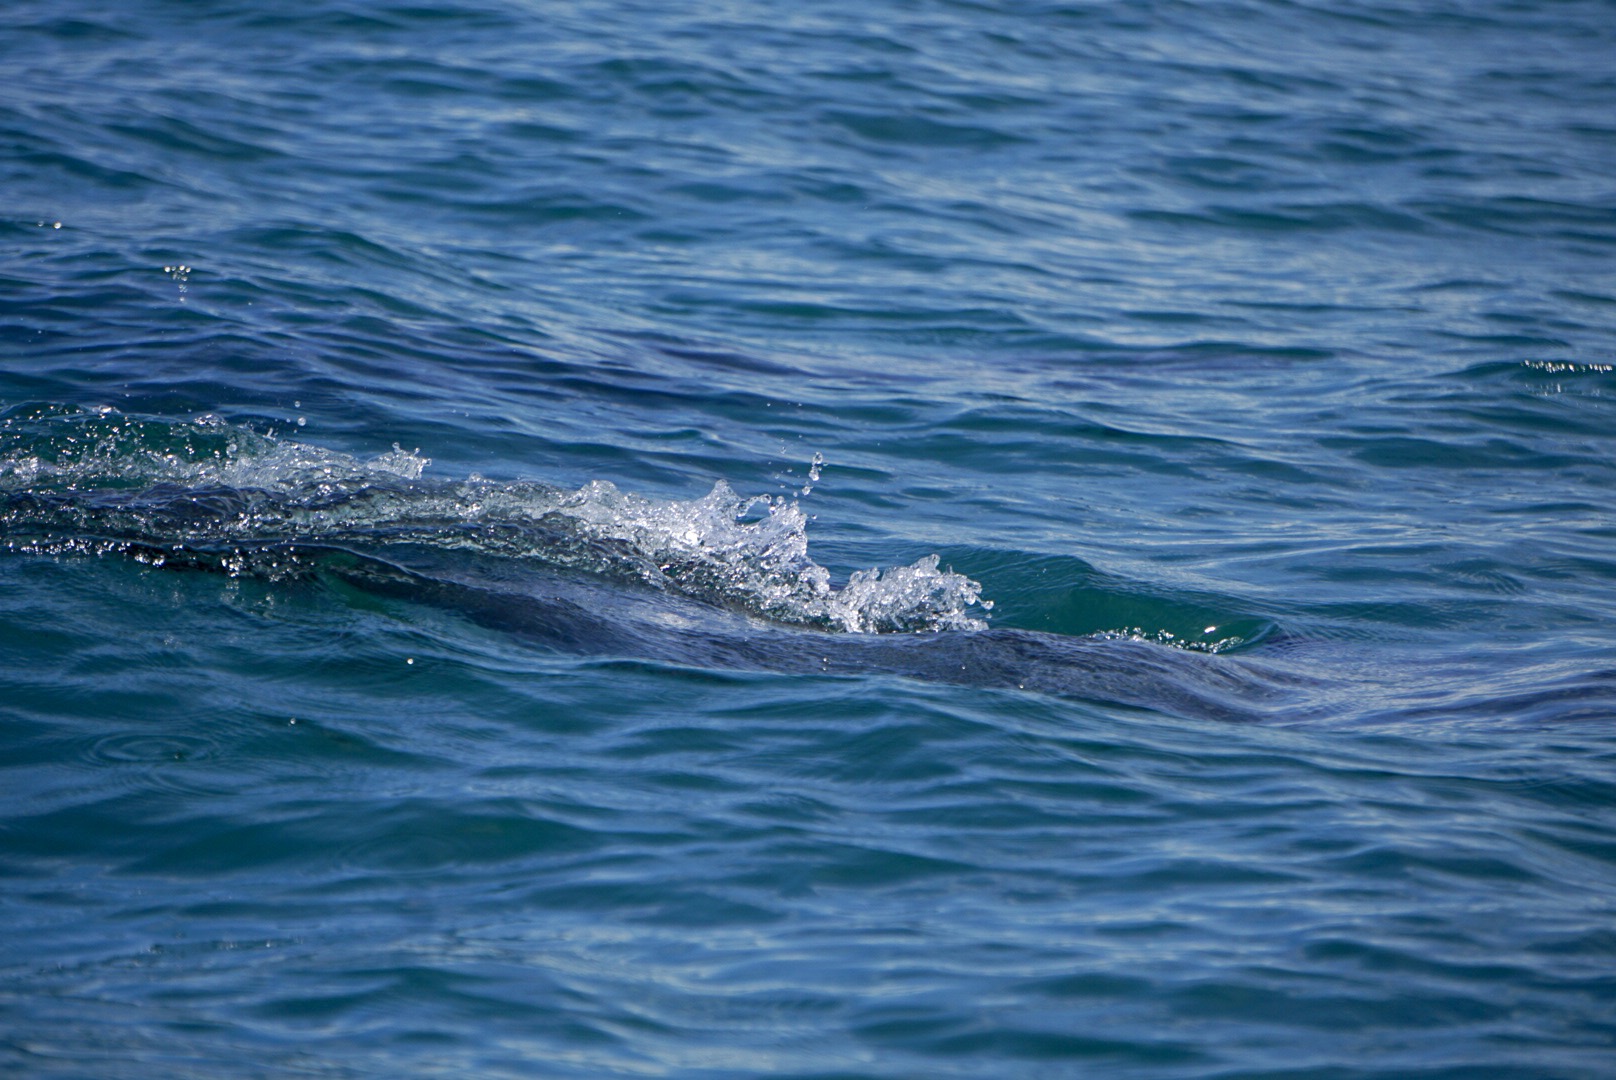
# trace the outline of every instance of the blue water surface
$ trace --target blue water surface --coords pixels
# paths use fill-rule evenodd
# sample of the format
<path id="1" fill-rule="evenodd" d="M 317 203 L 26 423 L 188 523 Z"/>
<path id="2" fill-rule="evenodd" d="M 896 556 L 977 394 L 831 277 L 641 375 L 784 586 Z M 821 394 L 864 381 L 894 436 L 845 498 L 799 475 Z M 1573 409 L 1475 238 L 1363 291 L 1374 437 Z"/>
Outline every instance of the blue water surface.
<path id="1" fill-rule="evenodd" d="M 727 3 L 317 0 L 287 8 L 229 0 L 14 0 L 0 11 L 0 949 L 0 1072 L 35 1077 L 694 1077 L 1603 1078 L 1616 1071 L 1616 12 L 1609 0 Z"/>

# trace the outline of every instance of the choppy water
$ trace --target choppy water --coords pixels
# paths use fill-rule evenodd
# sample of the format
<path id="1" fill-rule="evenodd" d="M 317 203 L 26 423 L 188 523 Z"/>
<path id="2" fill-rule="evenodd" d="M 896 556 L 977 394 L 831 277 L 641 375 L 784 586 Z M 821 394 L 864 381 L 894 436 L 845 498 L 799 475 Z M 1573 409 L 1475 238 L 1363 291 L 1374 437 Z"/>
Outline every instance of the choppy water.
<path id="1" fill-rule="evenodd" d="M 1616 1066 L 1616 12 L 1609 2 L 674 5 L 318 1 L 284 12 L 236 1 L 17 0 L 0 15 L 0 1072 L 26 1076 L 1608 1077 Z"/>

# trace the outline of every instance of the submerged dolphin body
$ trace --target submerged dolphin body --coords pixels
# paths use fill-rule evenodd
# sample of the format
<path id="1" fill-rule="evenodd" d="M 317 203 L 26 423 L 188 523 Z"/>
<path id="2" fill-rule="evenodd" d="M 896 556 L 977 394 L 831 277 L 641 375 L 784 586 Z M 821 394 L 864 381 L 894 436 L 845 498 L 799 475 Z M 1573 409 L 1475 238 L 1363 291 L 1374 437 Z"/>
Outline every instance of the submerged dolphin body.
<path id="1" fill-rule="evenodd" d="M 424 460 L 399 450 L 368 461 L 213 421 L 167 422 L 46 409 L 0 417 L 0 545 L 15 552 L 124 555 L 153 566 L 322 581 L 403 602 L 431 604 L 554 652 L 707 668 L 827 675 L 890 675 L 946 684 L 1050 693 L 1209 719 L 1243 720 L 1272 715 L 1287 697 L 1284 677 L 1246 658 L 1208 655 L 1113 635 L 1078 637 L 988 626 L 978 584 L 925 558 L 911 566 L 857 573 L 839 589 L 807 553 L 806 518 L 793 502 L 738 498 L 722 481 L 702 500 L 659 502 L 632 496 L 600 481 L 573 492 L 540 484 L 420 480 Z"/>
<path id="2" fill-rule="evenodd" d="M 565 571 L 513 575 L 468 561 L 446 566 L 442 553 L 405 551 L 400 559 L 381 559 L 348 552 L 329 552 L 320 562 L 322 574 L 370 594 L 452 610 L 479 625 L 511 635 L 535 647 L 566 654 L 619 658 L 699 668 L 837 676 L 889 675 L 935 683 L 1060 695 L 1208 720 L 1249 721 L 1264 718 L 1288 698 L 1284 677 L 1240 658 L 1210 655 L 1117 636 L 1078 637 L 1011 628 L 874 634 L 848 633 L 792 627 L 687 597 L 630 587 Z"/>
<path id="3" fill-rule="evenodd" d="M 113 529 L 103 508 L 28 495 L 0 498 L 0 516 L 15 523 L 21 509 L 37 522 L 40 513 L 66 513 L 84 527 L 67 536 L 20 538 L 16 528 L 7 529 L 9 547 L 53 553 L 119 554 L 164 571 L 188 570 L 324 583 L 400 603 L 431 605 L 549 652 L 712 669 L 829 676 L 888 675 L 936 683 L 1052 694 L 1209 720 L 1248 721 L 1263 718 L 1286 698 L 1280 678 L 1243 658 L 1209 655 L 1113 635 L 1081 637 L 1002 627 L 863 633 L 786 624 L 734 606 L 606 573 L 529 559 L 515 560 L 419 537 L 396 537 L 373 551 L 365 544 L 275 538 L 221 541 L 176 541 L 173 531 Z M 172 505 L 172 493 L 158 495 L 168 526 L 184 518 L 209 522 L 240 493 L 190 493 L 183 496 L 184 510 Z"/>

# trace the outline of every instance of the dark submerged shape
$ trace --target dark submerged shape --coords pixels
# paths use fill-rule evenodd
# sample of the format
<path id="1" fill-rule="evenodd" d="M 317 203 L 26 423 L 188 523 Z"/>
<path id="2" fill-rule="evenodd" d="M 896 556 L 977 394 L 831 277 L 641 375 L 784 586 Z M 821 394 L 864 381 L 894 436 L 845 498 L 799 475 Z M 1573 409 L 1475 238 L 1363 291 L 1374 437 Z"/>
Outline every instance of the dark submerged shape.
<path id="1" fill-rule="evenodd" d="M 14 409 L 0 421 L 0 539 L 15 552 L 123 555 L 155 567 L 258 575 L 274 581 L 337 583 L 401 601 L 437 605 L 546 649 L 570 654 L 714 668 L 837 675 L 881 673 L 935 682 L 1051 693 L 1213 719 L 1253 720 L 1284 699 L 1281 680 L 1256 666 L 1111 634 L 1083 638 L 988 626 L 978 583 L 938 567 L 935 556 L 882 574 L 863 572 L 838 589 L 807 553 L 806 520 L 795 502 L 737 499 L 722 482 L 701 501 L 656 503 L 596 482 L 575 493 L 533 483 L 431 482 L 420 478 L 427 461 L 397 449 L 369 462 L 206 418 L 180 423 L 47 407 Z"/>

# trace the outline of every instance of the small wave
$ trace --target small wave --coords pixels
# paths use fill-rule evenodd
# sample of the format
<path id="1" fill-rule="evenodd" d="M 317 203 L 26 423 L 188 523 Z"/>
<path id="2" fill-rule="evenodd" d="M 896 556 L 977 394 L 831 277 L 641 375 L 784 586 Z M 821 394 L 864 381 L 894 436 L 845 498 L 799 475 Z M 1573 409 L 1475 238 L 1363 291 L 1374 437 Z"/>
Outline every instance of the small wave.
<path id="1" fill-rule="evenodd" d="M 593 481 L 574 491 L 534 482 L 433 481 L 422 478 L 430 460 L 400 447 L 367 459 L 250 429 L 208 414 L 184 422 L 132 416 L 107 408 L 87 410 L 50 405 L 17 407 L 0 415 L 0 532 L 9 547 L 40 551 L 122 551 L 152 562 L 202 559 L 233 573 L 286 567 L 283 551 L 267 560 L 253 556 L 296 543 L 374 546 L 405 543 L 537 561 L 640 582 L 783 623 L 854 633 L 983 630 L 991 601 L 982 600 L 980 584 L 940 566 L 935 554 L 907 566 L 857 571 L 840 588 L 808 552 L 807 517 L 794 499 L 739 496 L 721 479 L 700 499 L 660 501 L 621 491 L 608 481 Z"/>

